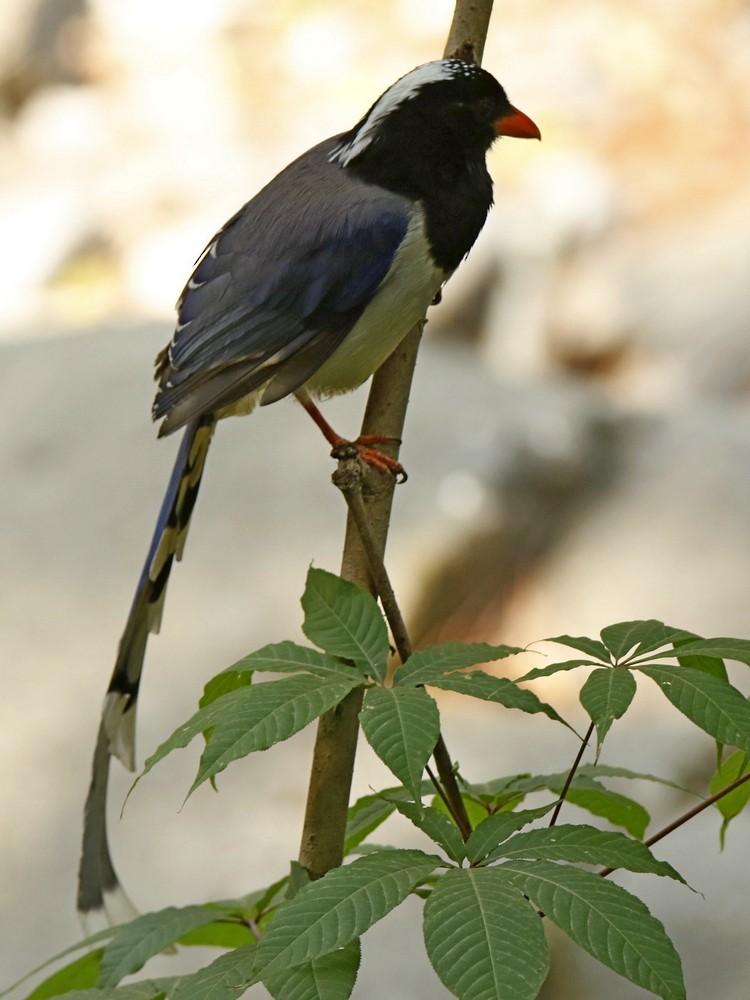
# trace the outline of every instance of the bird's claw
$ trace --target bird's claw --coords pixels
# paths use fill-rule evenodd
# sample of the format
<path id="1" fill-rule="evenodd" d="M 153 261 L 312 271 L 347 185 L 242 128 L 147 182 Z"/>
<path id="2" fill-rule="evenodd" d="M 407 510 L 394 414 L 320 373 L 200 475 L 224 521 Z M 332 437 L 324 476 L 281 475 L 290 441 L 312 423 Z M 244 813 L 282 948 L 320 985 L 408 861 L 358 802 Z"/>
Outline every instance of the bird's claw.
<path id="1" fill-rule="evenodd" d="M 402 464 L 379 449 L 375 445 L 390 442 L 401 443 L 399 438 L 391 436 L 377 434 L 379 435 L 362 435 L 352 441 L 341 441 L 334 446 L 331 453 L 333 458 L 340 459 L 352 457 L 351 448 L 366 463 L 372 467 L 393 476 L 397 483 L 404 483 L 408 479 L 408 475 Z"/>

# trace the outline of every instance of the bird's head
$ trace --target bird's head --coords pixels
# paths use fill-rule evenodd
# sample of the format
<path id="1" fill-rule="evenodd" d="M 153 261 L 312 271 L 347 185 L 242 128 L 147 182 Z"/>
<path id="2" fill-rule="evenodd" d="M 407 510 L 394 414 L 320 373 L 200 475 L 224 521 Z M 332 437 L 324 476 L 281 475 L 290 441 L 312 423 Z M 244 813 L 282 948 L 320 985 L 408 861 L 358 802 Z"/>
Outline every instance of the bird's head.
<path id="1" fill-rule="evenodd" d="M 491 74 L 476 65 L 454 58 L 427 63 L 416 68 L 401 78 L 382 94 L 356 126 L 341 137 L 330 158 L 332 162 L 368 174 L 391 173 L 397 164 L 419 163 L 429 173 L 439 164 L 482 160 L 497 136 L 541 139 L 540 131 L 531 119 L 511 105 L 502 87 Z"/>

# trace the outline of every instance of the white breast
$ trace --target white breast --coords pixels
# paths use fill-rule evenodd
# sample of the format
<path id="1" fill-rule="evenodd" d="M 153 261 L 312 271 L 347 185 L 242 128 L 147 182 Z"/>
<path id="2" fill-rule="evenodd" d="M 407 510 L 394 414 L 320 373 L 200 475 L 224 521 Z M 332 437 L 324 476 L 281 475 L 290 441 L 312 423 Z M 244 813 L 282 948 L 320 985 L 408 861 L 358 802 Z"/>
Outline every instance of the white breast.
<path id="1" fill-rule="evenodd" d="M 333 354 L 303 387 L 314 396 L 325 396 L 349 391 L 359 386 L 380 366 L 417 322 L 423 318 L 428 307 L 449 275 L 434 264 L 430 258 L 423 217 L 421 210 L 413 218 L 391 266 L 372 300 L 353 329 Z"/>

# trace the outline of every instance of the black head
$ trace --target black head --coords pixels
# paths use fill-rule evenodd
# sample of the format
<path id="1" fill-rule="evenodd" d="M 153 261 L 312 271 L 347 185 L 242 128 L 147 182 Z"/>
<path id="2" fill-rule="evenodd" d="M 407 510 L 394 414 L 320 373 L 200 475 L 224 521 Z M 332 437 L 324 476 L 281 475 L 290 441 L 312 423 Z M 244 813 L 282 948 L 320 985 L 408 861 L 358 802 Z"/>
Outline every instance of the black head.
<path id="1" fill-rule="evenodd" d="M 511 105 L 502 87 L 491 74 L 477 66 L 457 59 L 449 59 L 423 64 L 402 77 L 376 101 L 354 129 L 342 136 L 330 160 L 368 179 L 408 196 L 420 198 L 435 192 L 436 188 L 452 186 L 467 171 L 483 170 L 485 154 L 499 134 L 539 138 L 539 131 L 533 122 Z"/>

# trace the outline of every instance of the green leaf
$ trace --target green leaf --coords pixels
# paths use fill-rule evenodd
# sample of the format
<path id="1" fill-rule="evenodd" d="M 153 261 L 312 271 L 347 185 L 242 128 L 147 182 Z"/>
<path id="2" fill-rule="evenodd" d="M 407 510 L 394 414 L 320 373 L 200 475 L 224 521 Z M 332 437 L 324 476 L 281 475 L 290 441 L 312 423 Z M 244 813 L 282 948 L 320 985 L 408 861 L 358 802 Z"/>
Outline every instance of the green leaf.
<path id="1" fill-rule="evenodd" d="M 447 816 L 445 812 L 426 806 L 406 801 L 395 801 L 396 809 L 446 852 L 449 858 L 458 863 L 464 860 L 466 855 L 464 843 L 459 830 L 454 821 Z"/>
<path id="2" fill-rule="evenodd" d="M 360 941 L 356 939 L 343 948 L 325 955 L 310 962 L 275 974 L 263 981 L 275 1000 L 348 1000 L 354 987 L 361 959 Z"/>
<path id="3" fill-rule="evenodd" d="M 464 791 L 461 796 L 469 821 L 469 825 L 473 828 L 479 825 L 482 821 L 486 819 L 488 814 L 488 809 L 469 794 Z M 447 816 L 451 815 L 449 810 L 439 795 L 435 794 L 432 798 L 430 803 L 431 807 Z M 423 795 L 428 793 L 423 790 Z"/>
<path id="4" fill-rule="evenodd" d="M 514 682 L 506 678 L 499 678 L 480 670 L 469 673 L 454 673 L 445 675 L 431 682 L 432 686 L 502 705 L 508 708 L 518 709 L 529 714 L 542 713 L 548 717 L 571 728 L 552 707 L 542 701 L 532 692 L 520 687 Z"/>
<path id="5" fill-rule="evenodd" d="M 419 800 L 421 794 L 422 774 L 439 738 L 440 722 L 437 705 L 424 689 L 407 687 L 390 689 L 375 687 L 367 690 L 360 716 L 360 721 L 364 735 L 374 751 L 386 765 L 409 790 L 415 799 Z"/>
<path id="6" fill-rule="evenodd" d="M 536 809 L 513 812 L 509 811 L 500 811 L 489 816 L 476 826 L 465 845 L 466 856 L 470 862 L 475 863 L 484 859 L 493 854 L 500 844 L 507 840 L 513 833 L 549 812 L 553 806 L 552 802 L 549 805 Z"/>
<path id="7" fill-rule="evenodd" d="M 146 760 L 143 771 L 132 787 L 159 761 L 176 749 L 185 747 L 198 733 L 210 732 L 210 738 L 201 758 L 198 774 L 188 795 L 204 781 L 223 770 L 230 762 L 255 751 L 263 750 L 299 731 L 325 711 L 339 703 L 349 691 L 361 683 L 361 678 L 353 673 L 347 677 L 340 675 L 326 679 L 307 675 L 299 675 L 241 688 L 224 695 L 198 711 L 182 725 Z"/>
<path id="8" fill-rule="evenodd" d="M 338 675 L 328 678 L 298 675 L 245 688 L 223 699 L 226 707 L 224 713 L 216 723 L 201 757 L 198 773 L 189 791 L 188 796 L 206 780 L 220 773 L 232 762 L 255 752 L 261 751 L 296 734 L 325 712 L 334 707 L 352 690 L 361 684 L 362 679 L 352 672 L 347 678 Z"/>
<path id="9" fill-rule="evenodd" d="M 399 904 L 442 863 L 439 859 L 414 850 L 387 849 L 358 859 L 348 865 L 331 870 L 321 878 L 302 888 L 295 897 L 282 905 L 258 946 L 258 972 L 264 979 L 276 973 L 311 961 L 347 945 Z"/>
<path id="10" fill-rule="evenodd" d="M 267 645 L 243 658 L 224 670 L 215 680 L 226 676 L 256 672 L 289 673 L 309 673 L 316 676 L 329 677 L 334 675 L 346 677 L 351 671 L 351 667 L 332 656 L 319 650 L 303 646 L 291 641 L 284 641 Z"/>
<path id="11" fill-rule="evenodd" d="M 328 653 L 354 662 L 365 668 L 366 672 L 382 682 L 385 678 L 389 646 L 386 626 L 378 606 L 371 594 L 362 588 L 333 574 L 311 567 L 308 572 L 305 592 L 301 598 L 305 616 L 303 630 L 309 639 Z"/>
<path id="12" fill-rule="evenodd" d="M 252 932 L 245 924 L 233 920 L 222 919 L 190 931 L 180 937 L 176 943 L 182 946 L 205 946 L 229 949 L 237 948 L 256 940 Z"/>
<path id="13" fill-rule="evenodd" d="M 248 987 L 259 981 L 254 972 L 257 956 L 257 945 L 253 943 L 241 947 L 220 956 L 207 966 L 192 974 L 181 977 L 167 993 L 168 1000 L 237 1000 Z"/>
<path id="14" fill-rule="evenodd" d="M 357 846 L 395 811 L 397 801 L 411 801 L 410 793 L 403 786 L 394 786 L 360 798 L 349 808 L 344 847 L 344 855 L 352 853 Z M 422 783 L 420 798 L 434 790 L 432 783 L 425 779 Z"/>
<path id="15" fill-rule="evenodd" d="M 681 629 L 676 629 L 657 620 L 636 620 L 616 624 L 603 628 L 600 634 L 605 645 L 615 659 L 619 661 L 628 654 L 628 659 L 639 656 L 673 642 L 694 638 L 694 634 Z"/>
<path id="16" fill-rule="evenodd" d="M 580 692 L 580 702 L 596 726 L 597 734 L 597 757 L 606 735 L 615 719 L 622 717 L 629 707 L 636 692 L 636 682 L 629 669 L 601 668 L 592 672 L 584 684 Z"/>
<path id="17" fill-rule="evenodd" d="M 578 768 L 577 775 L 597 779 L 603 777 L 612 777 L 633 780 L 643 780 L 660 784 L 697 797 L 696 793 L 673 781 L 648 773 L 636 772 L 626 768 L 608 765 L 598 762 L 596 763 L 582 765 Z"/>
<path id="18" fill-rule="evenodd" d="M 580 651 L 587 655 L 596 658 L 599 662 L 610 663 L 610 653 L 607 647 L 599 640 L 588 637 L 577 637 L 566 635 L 554 636 L 542 641 L 554 642 Z"/>
<path id="19" fill-rule="evenodd" d="M 584 824 L 561 825 L 519 833 L 502 844 L 496 855 L 511 859 L 517 858 L 555 860 L 581 863 L 670 877 L 686 885 L 684 880 L 672 866 L 655 858 L 647 846 L 618 832 L 606 831 Z"/>
<path id="20" fill-rule="evenodd" d="M 453 870 L 440 878 L 424 906 L 424 936 L 427 952 L 433 967 L 444 985 L 460 1000 L 535 1000 L 548 972 L 549 957 L 541 921 L 519 890 L 510 886 L 507 879 L 494 868 Z"/>
<path id="21" fill-rule="evenodd" d="M 223 696 L 252 683 L 252 671 L 247 671 L 243 673 L 228 673 L 224 671 L 211 679 L 205 684 L 203 694 L 198 703 L 198 708 L 204 708 Z"/>
<path id="22" fill-rule="evenodd" d="M 179 977 L 165 977 L 167 978 L 151 979 L 115 988 L 103 989 L 94 988 L 69 991 L 63 994 L 66 1000 L 163 1000 L 168 991 L 179 982 Z"/>
<path id="23" fill-rule="evenodd" d="M 80 956 L 64 967 L 58 970 L 41 983 L 27 996 L 26 1000 L 47 1000 L 60 994 L 96 986 L 98 981 L 101 958 L 103 954 L 103 949 L 98 949 Z"/>
<path id="24" fill-rule="evenodd" d="M 567 801 L 595 815 L 606 819 L 612 824 L 622 827 L 635 838 L 642 840 L 650 820 L 650 815 L 641 804 L 630 798 L 609 790 L 597 782 L 577 775 L 566 797 Z"/>
<path id="25" fill-rule="evenodd" d="M 722 680 L 708 673 L 683 667 L 651 665 L 637 666 L 639 670 L 653 679 L 670 702 L 691 721 L 721 743 L 750 752 L 750 702 L 736 689 Z"/>
<path id="26" fill-rule="evenodd" d="M 720 791 L 730 785 L 740 777 L 750 772 L 750 760 L 747 753 L 740 751 L 734 751 L 719 767 L 710 782 L 709 789 L 712 795 Z M 730 821 L 742 812 L 750 800 L 750 780 L 727 794 L 717 801 L 715 805 L 723 817 L 720 839 L 722 850 L 724 845 L 726 830 Z"/>
<path id="27" fill-rule="evenodd" d="M 695 639 L 684 644 L 680 643 L 675 650 L 658 653 L 659 658 L 679 656 L 698 655 L 741 662 L 750 665 L 750 640 L 718 637 L 714 638 Z"/>
<path id="28" fill-rule="evenodd" d="M 504 645 L 497 646 L 484 643 L 448 643 L 424 648 L 412 654 L 406 664 L 396 670 L 394 674 L 394 686 L 432 684 L 446 673 L 483 663 L 496 661 L 510 655 L 524 652 L 524 648 Z"/>
<path id="29" fill-rule="evenodd" d="M 389 800 L 385 797 L 386 793 L 377 793 L 360 798 L 349 808 L 344 845 L 344 856 L 350 854 L 367 836 L 381 825 L 395 810 L 395 802 Z M 404 790 L 400 789 L 405 796 L 409 794 Z"/>
<path id="30" fill-rule="evenodd" d="M 601 962 L 629 980 L 667 1000 L 685 1000 L 685 991 L 680 960 L 661 923 L 654 918 L 642 902 L 619 886 L 588 872 L 576 868 L 547 861 L 516 861 L 507 863 L 494 870 L 504 873 L 510 883 L 520 889 L 551 919 L 578 944 Z"/>
<path id="31" fill-rule="evenodd" d="M 699 670 L 713 675 L 725 681 L 729 680 L 726 667 L 722 659 L 699 654 L 695 654 L 682 656 L 679 652 L 681 646 L 685 646 L 691 640 L 686 640 L 682 642 L 677 641 L 673 644 L 676 648 L 674 654 L 681 666 Z M 658 659 L 660 654 L 656 654 Z"/>
<path id="32" fill-rule="evenodd" d="M 145 914 L 117 928 L 111 941 L 105 950 L 101 965 L 99 988 L 115 987 L 124 977 L 140 970 L 149 958 L 159 953 L 189 931 L 216 921 L 216 912 L 202 906 L 193 905 L 181 908 L 169 907 L 157 912 Z"/>
<path id="33" fill-rule="evenodd" d="M 521 677 L 517 678 L 516 683 L 519 683 L 553 675 L 558 672 L 572 670 L 582 666 L 589 666 L 600 667 L 602 662 L 589 659 L 574 659 L 572 660 L 554 663 L 539 668 L 535 668 L 529 671 Z"/>
<path id="34" fill-rule="evenodd" d="M 650 820 L 648 812 L 636 801 L 618 793 L 611 791 L 596 780 L 581 772 L 581 768 L 567 793 L 567 801 L 626 829 L 631 835 L 641 839 Z M 547 788 L 559 796 L 567 777 L 567 771 L 543 776 L 523 774 L 500 778 L 490 782 L 471 785 L 471 793 L 492 808 L 506 808 L 522 800 L 527 795 Z"/>

